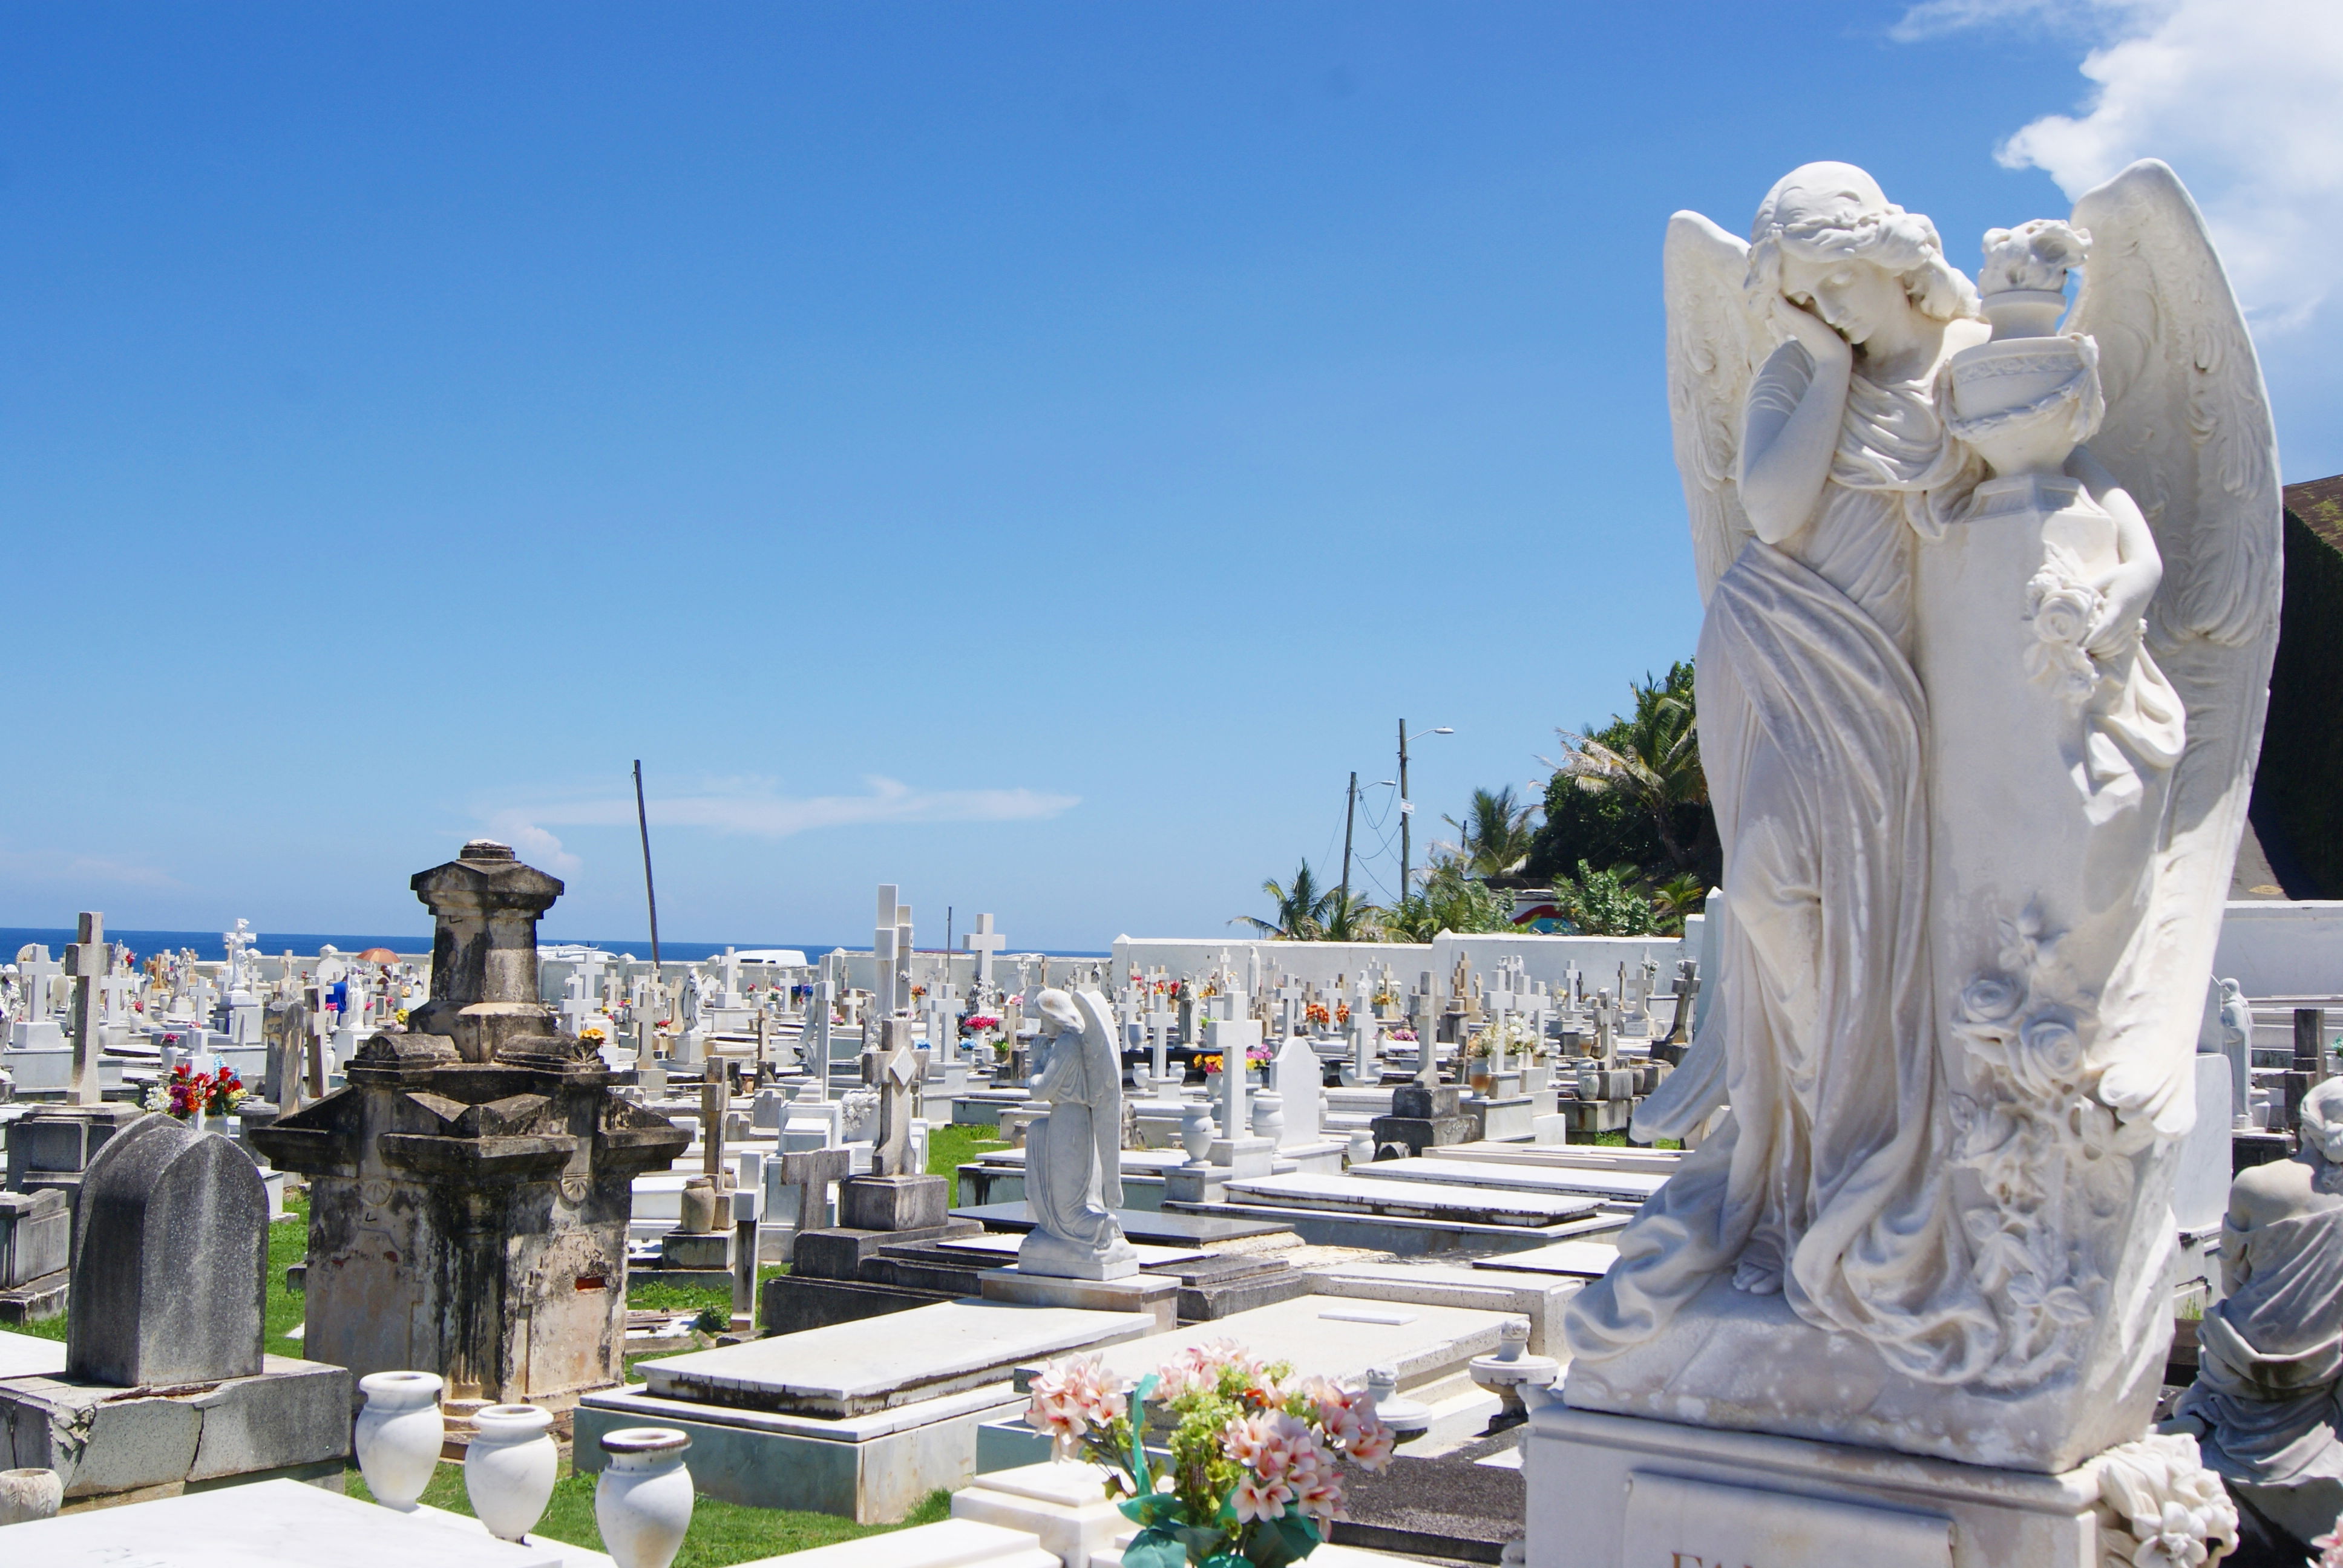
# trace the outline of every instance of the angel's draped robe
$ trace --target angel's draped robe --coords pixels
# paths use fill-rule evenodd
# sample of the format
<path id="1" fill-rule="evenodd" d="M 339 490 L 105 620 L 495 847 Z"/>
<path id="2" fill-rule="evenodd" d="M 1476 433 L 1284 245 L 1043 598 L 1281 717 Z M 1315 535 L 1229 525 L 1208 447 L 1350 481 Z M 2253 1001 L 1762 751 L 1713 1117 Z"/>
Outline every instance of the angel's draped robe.
<path id="1" fill-rule="evenodd" d="M 1836 451 L 1815 515 L 1778 547 L 1751 539 L 1714 589 L 1699 645 L 1696 675 L 1703 759 L 1725 854 L 1725 909 L 1707 1030 L 1725 1030 L 1725 1071 L 1732 1112 L 1621 1234 L 1619 1263 L 1574 1300 L 1566 1325 L 1574 1354 L 1594 1358 L 1652 1337 L 1719 1272 L 1734 1271 L 1744 1288 L 1781 1291 L 1795 1313 L 1818 1328 L 1860 1333 L 1911 1376 L 1962 1377 L 1992 1351 L 1993 1318 L 1970 1287 L 1946 1172 L 1926 926 L 1929 867 L 1925 699 L 1910 659 L 1915 528 L 1934 528 L 1935 507 L 1975 482 L 1975 467 L 1937 417 L 1932 380 L 1878 385 L 1853 377 Z M 1801 349 L 1776 353 L 1751 389 L 1751 403 L 1793 408 L 1813 374 Z"/>
<path id="2" fill-rule="evenodd" d="M 1025 1179 L 1026 1199 L 1037 1226 L 1086 1253 L 1103 1253 L 1123 1239 L 1111 1206 L 1120 1201 L 1119 1060 L 1111 1045 L 1069 1030 L 1054 1039 L 1040 1074 L 1030 1081 L 1032 1101 L 1048 1104 L 1048 1112 L 1029 1129 Z"/>
<path id="3" fill-rule="evenodd" d="M 2301 1212 L 2243 1232 L 2225 1221 L 2222 1261 L 2228 1294 L 2207 1312 L 2199 1328 L 2199 1376 L 2180 1400 L 2175 1415 L 2197 1420 L 2211 1430 L 2200 1442 L 2207 1464 L 2233 1479 L 2261 1484 L 2297 1483 L 2312 1477 L 2343 1478 L 2343 1402 L 2338 1402 L 2338 1379 L 2343 1377 L 2343 1209 Z"/>

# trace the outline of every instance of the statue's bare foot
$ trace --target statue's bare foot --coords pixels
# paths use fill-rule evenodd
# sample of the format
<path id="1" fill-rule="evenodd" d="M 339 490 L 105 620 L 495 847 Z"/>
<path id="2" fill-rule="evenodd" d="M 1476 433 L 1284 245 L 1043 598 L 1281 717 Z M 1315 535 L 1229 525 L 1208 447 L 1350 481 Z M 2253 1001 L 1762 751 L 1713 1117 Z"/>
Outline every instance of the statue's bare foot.
<path id="1" fill-rule="evenodd" d="M 1779 1265 L 1771 1260 L 1749 1257 L 1737 1263 L 1732 1282 L 1735 1289 L 1754 1294 L 1765 1295 L 1779 1293 L 1782 1288 L 1783 1275 Z"/>

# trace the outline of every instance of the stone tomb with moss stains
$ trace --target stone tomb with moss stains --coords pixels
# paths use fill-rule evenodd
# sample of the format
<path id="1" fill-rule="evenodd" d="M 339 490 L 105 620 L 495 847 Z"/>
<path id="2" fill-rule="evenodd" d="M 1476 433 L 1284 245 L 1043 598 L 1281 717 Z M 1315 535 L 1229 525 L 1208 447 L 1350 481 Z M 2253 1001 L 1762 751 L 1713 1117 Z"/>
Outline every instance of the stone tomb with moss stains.
<path id="1" fill-rule="evenodd" d="M 375 1034 L 349 1062 L 347 1088 L 252 1136 L 272 1162 L 312 1182 L 306 1346 L 356 1373 L 413 1368 L 446 1377 L 451 1412 L 477 1403 L 526 1402 L 566 1412 L 584 1392 L 619 1382 L 624 1335 L 627 1230 L 635 1175 L 665 1168 L 687 1147 L 687 1132 L 613 1092 L 613 1074 L 594 1050 L 559 1030 L 554 1012 L 536 999 L 536 922 L 564 889 L 560 881 L 517 860 L 508 847 L 476 840 L 454 861 L 417 874 L 412 885 L 436 918 L 432 997 L 404 1029 Z"/>

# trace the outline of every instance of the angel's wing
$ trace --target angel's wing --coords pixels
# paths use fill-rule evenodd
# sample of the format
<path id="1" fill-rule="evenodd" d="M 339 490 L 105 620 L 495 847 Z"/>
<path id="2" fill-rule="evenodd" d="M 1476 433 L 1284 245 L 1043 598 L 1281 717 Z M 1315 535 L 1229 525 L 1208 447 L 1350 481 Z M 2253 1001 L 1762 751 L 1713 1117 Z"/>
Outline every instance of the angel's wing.
<path id="1" fill-rule="evenodd" d="M 2178 1020 L 2101 1086 L 2112 1104 L 2128 1101 L 2172 1129 L 2194 1029 L 2248 800 L 2278 628 L 2281 575 L 2281 508 L 2275 434 L 2258 360 L 2241 313 L 2196 205 L 2167 165 L 2139 161 L 2077 200 L 2073 221 L 2092 236 L 2084 285 L 2067 329 L 2096 337 L 2107 404 L 2106 420 L 2089 447 L 2140 507 L 2154 530 L 2164 574 L 2148 618 L 2147 646 L 2186 703 L 2186 751 L 2176 768 L 2148 949 L 2135 955 L 2127 996 L 2107 999 L 2134 1019 Z"/>
<path id="2" fill-rule="evenodd" d="M 1121 1208 L 1124 1199 L 1120 1160 L 1121 1125 L 1121 1042 L 1120 1027 L 1104 995 L 1086 986 L 1074 991 L 1074 1001 L 1084 1023 L 1081 1044 L 1089 1082 L 1094 1147 L 1099 1161 L 1101 1200 L 1109 1209 Z"/>
<path id="3" fill-rule="evenodd" d="M 1754 533 L 1740 502 L 1735 477 L 1746 394 L 1767 345 L 1745 299 L 1747 245 L 1698 214 L 1684 211 L 1670 219 L 1664 248 L 1667 384 L 1674 447 L 1690 517 L 1700 592 L 1704 602 Z"/>
<path id="4" fill-rule="evenodd" d="M 2154 528 L 2166 568 L 2156 615 L 2166 640 L 2196 636 L 2239 648 L 2275 629 L 2280 579 L 2280 507 L 2274 431 L 2257 357 L 2237 305 L 2196 206 L 2173 171 L 2160 161 L 2142 160 L 2079 198 L 2073 220 L 2093 236 L 2085 282 L 2068 328 L 2097 338 L 2107 417 L 2091 449 L 2140 504 Z"/>

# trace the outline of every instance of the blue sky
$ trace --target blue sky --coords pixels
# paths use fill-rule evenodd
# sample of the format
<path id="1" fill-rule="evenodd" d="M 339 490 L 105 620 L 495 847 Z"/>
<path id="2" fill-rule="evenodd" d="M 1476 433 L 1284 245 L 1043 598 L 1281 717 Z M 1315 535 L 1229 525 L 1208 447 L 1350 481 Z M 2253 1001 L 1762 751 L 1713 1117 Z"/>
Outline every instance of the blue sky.
<path id="1" fill-rule="evenodd" d="M 1630 679 L 1690 652 L 1699 618 L 1662 392 L 1658 242 L 1668 213 L 1688 206 L 1739 230 L 1774 177 L 1818 156 L 1865 164 L 1971 268 L 1983 228 L 2064 211 L 2097 165 L 2153 152 L 2174 161 L 2234 248 L 2265 352 L 2289 480 L 2343 469 L 2332 281 L 2343 43 L 2321 8 L 2271 3 L 2269 26 L 2222 24 L 2204 1 L 1642 7 L 1503 5 L 0 5 L 0 641 L 10 672 L 0 923 L 57 925 L 92 906 L 126 928 L 422 929 L 406 879 L 478 833 L 504 835 L 570 883 L 548 932 L 628 940 L 644 930 L 628 766 L 645 759 L 668 935 L 829 942 L 865 935 L 874 882 L 899 881 L 928 941 L 987 909 L 1016 942 L 1097 949 L 1117 934 L 1207 934 L 1260 904 L 1259 880 L 1339 855 L 1343 780 L 1389 779 L 1395 721 L 1455 729 L 1418 748 L 1412 773 L 1425 829 L 1475 786 L 1539 778 L 1554 731 L 1620 707 Z M 1369 790 L 1360 843 L 1380 852 L 1395 825 L 1386 790 Z"/>

